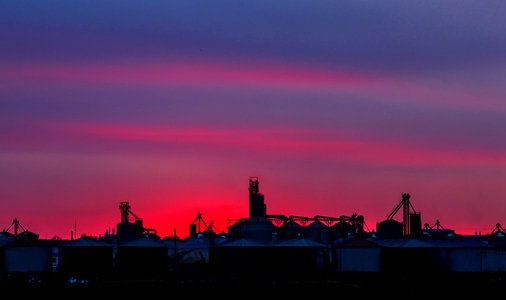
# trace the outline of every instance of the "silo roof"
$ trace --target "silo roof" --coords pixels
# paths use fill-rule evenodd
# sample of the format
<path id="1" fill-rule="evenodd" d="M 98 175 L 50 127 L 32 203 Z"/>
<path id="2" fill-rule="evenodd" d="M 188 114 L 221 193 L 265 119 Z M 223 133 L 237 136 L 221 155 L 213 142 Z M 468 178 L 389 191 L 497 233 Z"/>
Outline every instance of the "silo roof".
<path id="1" fill-rule="evenodd" d="M 274 246 L 287 247 L 327 247 L 326 245 L 313 240 L 314 239 L 308 238 L 291 238 L 293 239 L 283 240 L 275 243 Z"/>
<path id="2" fill-rule="evenodd" d="M 87 237 L 83 237 L 78 239 L 62 245 L 64 247 L 112 247 L 112 245 L 102 241 L 92 238 Z"/>
<path id="3" fill-rule="evenodd" d="M 5 245 L 3 244 L 7 244 L 14 240 L 14 237 L 12 236 L 0 236 L 0 246 Z"/>
<path id="4" fill-rule="evenodd" d="M 433 247 L 435 246 L 425 241 L 420 240 L 416 239 L 393 239 L 391 240 L 377 240 L 378 244 L 384 247 L 388 247 L 407 248 L 414 248 L 429 247 Z"/>
<path id="5" fill-rule="evenodd" d="M 375 242 L 367 239 L 359 238 L 352 238 L 344 241 L 339 244 L 340 247 L 349 247 L 366 248 L 381 247 Z"/>
<path id="6" fill-rule="evenodd" d="M 428 242 L 432 244 L 436 247 L 455 248 L 490 248 L 495 246 L 491 245 L 484 241 L 471 238 L 467 239 L 452 239 L 432 240 Z"/>
<path id="7" fill-rule="evenodd" d="M 167 245 L 159 240 L 154 240 L 151 238 L 147 238 L 143 237 L 138 239 L 121 244 L 120 247 L 125 247 L 123 246 L 130 247 L 167 247 Z"/>
<path id="8" fill-rule="evenodd" d="M 234 240 L 227 242 L 217 245 L 219 247 L 261 247 L 265 246 L 265 245 L 246 238 L 242 238 Z"/>

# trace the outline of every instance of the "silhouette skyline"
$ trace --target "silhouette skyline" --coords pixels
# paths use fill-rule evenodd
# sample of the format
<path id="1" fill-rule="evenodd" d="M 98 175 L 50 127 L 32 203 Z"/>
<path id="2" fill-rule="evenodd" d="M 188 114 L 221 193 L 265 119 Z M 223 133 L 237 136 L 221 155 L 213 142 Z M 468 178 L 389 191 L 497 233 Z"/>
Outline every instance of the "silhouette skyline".
<path id="1" fill-rule="evenodd" d="M 506 8 L 502 2 L 415 3 L 396 0 L 384 4 L 372 1 L 359 2 L 297 1 L 289 3 L 260 1 L 239 5 L 231 0 L 139 3 L 130 1 L 99 3 L 79 0 L 66 3 L 29 1 L 0 4 L 0 218 L 0 229 L 6 229 L 16 218 L 24 228 L 46 238 L 104 234 L 119 222 L 118 202 L 128 202 L 147 228 L 156 229 L 159 236 L 188 236 L 190 223 L 199 215 L 219 231 L 226 231 L 230 221 L 249 216 L 247 179 L 252 176 L 260 178 L 260 191 L 264 196 L 268 214 L 309 217 L 361 215 L 371 230 L 387 218 L 406 192 L 424 224 L 441 226 L 462 234 L 489 233 L 505 221 L 506 143 L 503 131 L 506 126 L 505 54 L 506 50 Z"/>
<path id="2" fill-rule="evenodd" d="M 276 232 L 271 226 L 277 226 L 279 231 L 290 222 L 302 227 L 309 227 L 314 226 L 318 223 L 329 229 L 338 231 L 343 230 L 343 238 L 353 236 L 386 239 L 397 239 L 403 237 L 421 238 L 423 233 L 438 236 L 442 235 L 459 236 L 490 237 L 506 233 L 500 223 L 496 223 L 495 227 L 489 232 L 485 233 L 477 232 L 473 234 L 458 232 L 450 228 L 444 228 L 438 219 L 433 226 L 426 222 L 422 227 L 422 218 L 421 213 L 416 211 L 410 200 L 411 196 L 408 192 L 402 194 L 402 199 L 384 220 L 377 222 L 376 226 L 370 228 L 365 221 L 364 216 L 354 213 L 349 216 L 345 215 L 335 216 L 324 215 L 302 216 L 268 213 L 264 195 L 259 188 L 260 182 L 258 177 L 252 175 L 249 179 L 249 186 L 248 190 L 249 196 L 248 207 L 249 213 L 248 217 L 233 219 L 228 219 L 226 227 L 222 230 L 216 227 L 212 219 L 208 224 L 203 217 L 201 212 L 197 212 L 197 216 L 188 226 L 188 232 L 181 235 L 175 228 L 172 235 L 159 236 L 157 228 L 149 228 L 144 225 L 144 220 L 131 210 L 130 202 L 124 201 L 119 203 L 120 219 L 114 228 L 109 227 L 100 235 L 86 234 L 77 235 L 77 225 L 74 223 L 74 230 L 70 233 L 70 237 L 63 237 L 55 235 L 50 239 L 65 240 L 73 240 L 82 237 L 90 237 L 98 239 L 107 239 L 118 234 L 117 230 L 124 224 L 134 224 L 139 233 L 159 239 L 175 238 L 183 240 L 189 238 L 194 238 L 201 234 L 208 232 L 214 236 L 232 237 L 239 238 L 235 235 L 242 235 L 236 227 L 241 225 L 244 221 L 260 217 L 269 222 L 268 231 Z M 39 237 L 38 233 L 25 229 L 16 217 L 12 222 L 3 232 L 14 236 L 33 235 Z M 341 229 L 331 229 L 336 226 L 338 227 L 345 226 Z M 266 236 L 271 241 L 271 233 Z M 393 230 L 399 225 L 400 230 Z"/>

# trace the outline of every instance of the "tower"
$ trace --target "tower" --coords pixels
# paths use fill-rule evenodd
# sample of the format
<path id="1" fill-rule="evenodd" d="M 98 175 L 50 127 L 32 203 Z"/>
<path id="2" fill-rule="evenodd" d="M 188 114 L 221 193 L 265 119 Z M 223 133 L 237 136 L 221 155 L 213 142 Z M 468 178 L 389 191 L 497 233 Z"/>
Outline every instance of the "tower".
<path id="1" fill-rule="evenodd" d="M 249 182 L 249 218 L 260 217 L 266 217 L 266 206 L 264 202 L 264 195 L 259 192 L 259 186 L 258 177 L 250 177 Z"/>

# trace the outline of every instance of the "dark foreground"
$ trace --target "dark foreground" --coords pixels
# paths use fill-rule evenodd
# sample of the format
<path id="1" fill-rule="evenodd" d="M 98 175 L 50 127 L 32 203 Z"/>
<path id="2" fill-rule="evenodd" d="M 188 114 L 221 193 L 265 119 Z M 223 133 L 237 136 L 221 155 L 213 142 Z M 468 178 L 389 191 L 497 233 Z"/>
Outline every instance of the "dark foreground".
<path id="1" fill-rule="evenodd" d="M 506 292 L 506 274 L 500 273 L 462 273 L 440 274 L 412 274 L 408 275 L 373 273 L 344 273 L 334 276 L 326 276 L 326 278 L 287 279 L 265 280 L 262 274 L 253 274 L 245 278 L 177 278 L 173 277 L 136 279 L 132 278 L 110 278 L 90 280 L 84 282 L 63 280 L 29 280 L 4 276 L 0 284 L 0 289 L 4 292 L 14 292 L 16 296 L 38 296 L 71 297 L 96 296 L 106 295 L 127 298 L 176 297 L 180 298 L 215 297 L 222 299 L 238 299 L 242 298 L 280 296 L 301 298 L 326 297 L 337 298 L 343 296 L 373 297 L 386 296 L 392 299 L 441 299 L 451 297 L 478 295 L 482 297 L 502 295 Z"/>

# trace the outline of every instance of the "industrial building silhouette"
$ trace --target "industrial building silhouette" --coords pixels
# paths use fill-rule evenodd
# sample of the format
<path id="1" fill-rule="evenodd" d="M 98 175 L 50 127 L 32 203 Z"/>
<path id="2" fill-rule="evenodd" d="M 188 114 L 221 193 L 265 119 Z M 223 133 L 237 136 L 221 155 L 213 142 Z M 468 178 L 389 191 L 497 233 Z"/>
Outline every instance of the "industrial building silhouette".
<path id="1" fill-rule="evenodd" d="M 16 278 L 47 280 L 57 278 L 61 283 L 87 282 L 91 280 L 164 278 L 230 280 L 266 281 L 332 278 L 337 275 L 348 274 L 459 274 L 475 273 L 501 274 L 506 268 L 506 242 L 503 228 L 498 223 L 495 230 L 486 235 L 464 236 L 442 227 L 438 221 L 435 228 L 421 223 L 421 214 L 415 211 L 407 193 L 402 193 L 402 199 L 385 221 L 377 223 L 376 231 L 369 230 L 363 216 L 354 214 L 350 216 L 287 216 L 279 214 L 268 214 L 264 196 L 260 191 L 258 177 L 249 177 L 249 217 L 232 221 L 226 232 L 216 232 L 204 222 L 200 211 L 190 227 L 190 235 L 183 239 L 174 237 L 160 238 L 155 229 L 143 227 L 143 220 L 133 213 L 128 202 L 120 202 L 119 206 L 121 217 L 115 232 L 99 237 L 83 236 L 69 240 L 55 239 L 39 239 L 37 235 L 24 229 L 16 218 L 7 229 L 0 232 L 0 284 L 10 282 Z M 393 216 L 402 211 L 403 222 L 396 221 Z"/>

